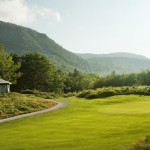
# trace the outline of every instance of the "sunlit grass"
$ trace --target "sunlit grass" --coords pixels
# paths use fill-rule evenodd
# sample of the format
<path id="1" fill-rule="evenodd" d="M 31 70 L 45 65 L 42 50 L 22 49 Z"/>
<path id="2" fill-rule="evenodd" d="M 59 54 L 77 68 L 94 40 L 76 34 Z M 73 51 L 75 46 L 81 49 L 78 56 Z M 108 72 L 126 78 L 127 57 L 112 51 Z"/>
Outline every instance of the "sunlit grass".
<path id="1" fill-rule="evenodd" d="M 0 124 L 0 146 L 5 150 L 21 149 L 26 150 L 36 149 L 61 150 L 117 150 L 129 147 L 135 143 L 146 135 L 150 134 L 150 108 L 150 96 L 141 96 L 130 95 L 126 96 L 115 96 L 107 98 L 101 99 L 88 100 L 79 98 L 65 98 L 61 100 L 69 102 L 68 106 L 55 111 L 44 114 L 38 115 Z"/>

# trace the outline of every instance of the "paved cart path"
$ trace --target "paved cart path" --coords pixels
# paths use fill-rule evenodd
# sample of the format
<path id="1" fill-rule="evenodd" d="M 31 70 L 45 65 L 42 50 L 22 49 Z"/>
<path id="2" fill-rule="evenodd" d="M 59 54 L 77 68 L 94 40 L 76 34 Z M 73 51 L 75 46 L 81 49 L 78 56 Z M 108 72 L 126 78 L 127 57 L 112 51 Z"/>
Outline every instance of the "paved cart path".
<path id="1" fill-rule="evenodd" d="M 68 105 L 68 103 L 66 102 L 56 102 L 58 103 L 54 106 L 48 109 L 43 110 L 39 111 L 26 114 L 16 116 L 4 119 L 2 119 L 1 118 L 0 123 L 9 121 L 17 119 L 22 118 L 29 116 L 36 115 L 36 114 L 40 114 L 48 112 L 59 109 Z"/>

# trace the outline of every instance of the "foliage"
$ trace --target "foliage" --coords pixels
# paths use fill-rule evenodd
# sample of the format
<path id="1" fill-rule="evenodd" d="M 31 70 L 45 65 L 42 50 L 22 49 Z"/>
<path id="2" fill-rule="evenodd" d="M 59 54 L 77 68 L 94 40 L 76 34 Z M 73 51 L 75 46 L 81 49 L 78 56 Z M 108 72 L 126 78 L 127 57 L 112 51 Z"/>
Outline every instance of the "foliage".
<path id="1" fill-rule="evenodd" d="M 96 81 L 94 87 L 95 89 L 98 88 L 111 86 L 115 87 L 120 86 L 127 86 L 142 85 L 150 86 L 150 70 L 146 70 L 144 71 L 143 71 L 139 73 L 122 74 L 121 75 L 117 74 L 113 74 L 113 73 L 109 75 L 103 76 L 101 76 L 97 82 Z"/>
<path id="2" fill-rule="evenodd" d="M 54 73 L 55 71 L 54 66 L 49 62 L 48 58 L 40 54 L 36 53 L 29 53 L 22 57 L 21 67 L 20 71 L 21 71 L 23 75 L 21 77 L 18 81 L 18 85 L 19 85 L 21 90 L 29 89 L 32 90 L 36 89 L 42 91 L 52 91 L 51 85 L 53 84 Z"/>
<path id="3" fill-rule="evenodd" d="M 84 74 L 79 71 L 76 69 L 73 70 L 75 71 L 71 73 L 71 71 L 66 77 L 66 79 L 64 85 L 65 83 L 65 87 L 64 89 L 65 93 L 72 92 L 77 92 L 87 89 L 92 89 L 94 87 L 94 83 L 97 81 L 98 77 L 97 75 L 93 74 Z"/>
<path id="4" fill-rule="evenodd" d="M 126 86 L 122 87 L 107 87 L 99 88 L 95 90 L 87 90 L 83 91 L 80 93 L 79 93 L 78 97 L 85 98 L 98 98 L 107 97 L 115 95 L 127 95 L 131 94 L 146 95 L 150 95 L 150 86 Z"/>
<path id="5" fill-rule="evenodd" d="M 22 76 L 18 79 L 17 84 L 12 86 L 12 91 L 20 91 L 29 89 L 30 90 L 38 90 L 44 92 L 54 92 L 58 94 L 61 94 L 69 92 L 76 92 L 84 90 L 93 88 L 94 84 L 97 80 L 98 76 L 94 74 L 84 74 L 79 71 L 76 69 L 74 69 L 74 72 L 71 72 L 66 75 L 60 70 L 56 70 L 55 66 L 51 64 L 51 63 L 47 57 L 38 53 L 35 53 L 31 52 L 33 53 L 28 53 L 25 55 L 21 57 L 15 54 L 11 54 L 13 58 L 15 64 L 17 63 L 21 63 L 21 67 L 19 71 L 22 73 Z"/>
<path id="6" fill-rule="evenodd" d="M 52 93 L 48 92 L 42 92 L 37 90 L 33 90 L 25 89 L 27 90 L 23 90 L 19 93 L 26 94 L 31 94 L 36 96 L 39 97 L 46 99 L 52 99 L 58 97 L 59 95 L 53 92 Z"/>
<path id="7" fill-rule="evenodd" d="M 44 99 L 29 95 L 25 95 L 17 93 L 6 93 L 4 94 L 0 94 L 0 119 L 14 116 L 18 115 L 32 112 L 44 109 L 51 107 L 55 105 L 55 102 L 49 101 Z"/>
<path id="8" fill-rule="evenodd" d="M 2 44 L 0 44 L 0 76 L 1 78 L 9 81 L 13 83 L 16 83 L 17 77 L 18 79 L 21 75 L 22 74 L 18 71 L 21 65 L 19 62 L 15 64 L 13 60 L 11 55 L 7 54 L 4 52 L 4 48 Z"/>
<path id="9" fill-rule="evenodd" d="M 78 93 L 74 92 L 71 92 L 63 94 L 63 97 L 67 97 L 65 98 L 69 97 L 73 97 L 78 95 Z"/>
<path id="10" fill-rule="evenodd" d="M 150 150 L 150 136 L 146 136 L 146 137 L 135 144 L 130 150 Z"/>

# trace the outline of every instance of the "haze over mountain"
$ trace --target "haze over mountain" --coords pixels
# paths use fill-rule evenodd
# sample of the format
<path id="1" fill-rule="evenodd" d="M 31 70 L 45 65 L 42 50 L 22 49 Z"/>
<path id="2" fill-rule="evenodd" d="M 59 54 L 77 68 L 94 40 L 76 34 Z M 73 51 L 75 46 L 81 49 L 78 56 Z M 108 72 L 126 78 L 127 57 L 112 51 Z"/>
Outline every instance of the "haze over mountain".
<path id="1" fill-rule="evenodd" d="M 115 71 L 117 73 L 125 73 L 138 72 L 142 70 L 149 69 L 150 69 L 150 59 L 144 56 L 135 54 L 122 52 L 117 52 L 119 53 L 101 54 L 79 54 L 79 53 L 75 55 L 79 56 L 84 59 L 91 65 L 94 72 L 98 73 L 107 74 L 113 72 L 111 71 Z"/>
<path id="2" fill-rule="evenodd" d="M 141 70 L 148 69 L 150 68 L 150 59 L 147 58 L 141 55 L 138 55 L 130 53 L 122 53 L 100 54 L 75 54 L 65 49 L 47 36 L 46 34 L 40 33 L 36 31 L 29 28 L 24 27 L 13 24 L 0 21 L 0 43 L 4 44 L 6 48 L 6 52 L 10 52 L 9 53 L 13 52 L 19 55 L 22 55 L 26 53 L 31 51 L 40 53 L 45 55 L 48 56 L 51 61 L 57 68 L 63 70 L 61 71 L 67 72 L 71 71 L 76 68 L 77 69 L 84 72 L 91 73 L 108 74 L 112 72 L 112 71 L 116 71 L 116 73 L 122 73 L 137 72 Z"/>
<path id="3" fill-rule="evenodd" d="M 135 54 L 126 52 L 117 52 L 115 53 L 103 54 L 99 54 L 85 53 L 84 54 L 80 53 L 76 53 L 77 55 L 85 59 L 91 58 L 95 58 L 108 57 L 118 57 L 123 58 L 121 57 L 126 58 L 131 58 L 144 59 L 148 59 L 148 58 L 142 55 Z"/>

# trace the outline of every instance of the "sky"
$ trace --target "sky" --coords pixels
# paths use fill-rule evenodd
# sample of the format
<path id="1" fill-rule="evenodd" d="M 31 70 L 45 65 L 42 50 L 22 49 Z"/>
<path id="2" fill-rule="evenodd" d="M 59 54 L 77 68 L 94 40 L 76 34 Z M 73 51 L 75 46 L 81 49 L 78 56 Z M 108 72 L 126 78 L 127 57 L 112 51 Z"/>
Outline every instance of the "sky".
<path id="1" fill-rule="evenodd" d="M 150 0 L 0 0 L 0 20 L 13 23 L 27 27 L 31 28 L 39 32 L 47 34 L 49 37 L 69 51 L 77 53 L 90 53 L 101 54 L 117 52 L 127 52 L 139 54 L 143 55 L 150 58 Z"/>

